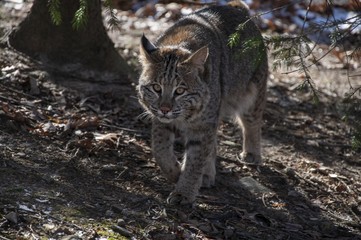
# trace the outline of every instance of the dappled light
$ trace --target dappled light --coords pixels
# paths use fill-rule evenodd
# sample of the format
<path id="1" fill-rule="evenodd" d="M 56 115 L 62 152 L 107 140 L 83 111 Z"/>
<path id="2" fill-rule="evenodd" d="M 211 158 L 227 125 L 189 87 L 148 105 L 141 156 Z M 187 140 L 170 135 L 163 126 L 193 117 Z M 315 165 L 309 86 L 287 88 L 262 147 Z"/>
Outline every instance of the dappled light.
<path id="1" fill-rule="evenodd" d="M 209 61 L 218 61 L 212 51 L 215 39 L 209 39 L 209 44 L 190 51 L 187 44 L 176 42 L 183 37 L 195 42 L 197 33 L 186 28 L 182 34 L 168 38 L 161 34 L 183 17 L 210 5 L 230 5 L 234 8 L 240 7 L 239 2 L 184 0 L 177 1 L 113 0 L 96 1 L 95 5 L 88 4 L 90 0 L 73 0 L 73 8 L 65 10 L 70 1 L 50 0 L 42 6 L 46 18 L 39 18 L 34 30 L 20 31 L 35 2 L 43 0 L 6 0 L 0 2 L 0 240 L 19 239 L 89 239 L 99 240 L 128 239 L 361 239 L 361 37 L 361 3 L 357 1 L 274 1 L 246 0 L 251 18 L 236 27 L 218 51 L 224 47 L 236 53 L 232 59 L 220 58 L 218 65 L 206 66 Z M 217 142 L 215 183 L 209 180 L 190 203 L 182 205 L 173 200 L 175 185 L 168 179 L 178 180 L 177 172 L 168 178 L 155 158 L 154 141 L 160 143 L 159 149 L 166 148 L 171 140 L 172 155 L 167 157 L 177 163 L 188 157 L 203 142 L 189 139 L 176 123 L 172 129 L 171 113 L 173 101 L 206 84 L 197 84 L 208 76 L 211 68 L 235 73 L 229 66 L 240 66 L 226 61 L 247 61 L 240 70 L 241 79 L 262 79 L 262 71 L 251 72 L 265 62 L 263 50 L 267 50 L 269 71 L 260 145 L 263 163 L 258 165 L 244 161 L 242 127 L 230 117 L 222 119 L 206 147 Z M 147 102 L 157 102 L 167 86 L 160 78 L 171 75 L 187 79 L 169 92 L 172 98 L 155 110 Z M 239 99 L 249 108 L 256 102 L 262 104 L 250 86 Z M 163 138 L 152 138 L 152 125 L 159 116 L 165 125 L 157 134 L 172 133 Z M 254 21 L 263 37 L 247 29 L 247 21 Z M 199 95 L 205 101 L 209 96 L 198 90 L 188 101 L 194 103 Z M 160 60 L 167 51 L 177 54 L 168 56 L 166 64 Z M 174 70 L 191 64 L 193 68 L 183 72 Z M 201 177 L 212 175 L 211 169 L 207 172 L 201 171 Z M 159 53 L 160 42 L 169 47 Z M 192 105 L 190 112 L 204 106 Z M 201 26 L 207 26 L 209 19 L 204 18 Z M 229 111 L 237 103 L 229 101 Z M 262 161 L 255 146 L 254 155 Z M 194 123 L 191 115 L 185 124 Z M 247 41 L 239 42 L 245 32 Z M 220 26 L 215 20 L 212 31 Z M 97 31 L 92 23 L 98 19 Z M 246 114 L 249 121 L 256 119 Z"/>

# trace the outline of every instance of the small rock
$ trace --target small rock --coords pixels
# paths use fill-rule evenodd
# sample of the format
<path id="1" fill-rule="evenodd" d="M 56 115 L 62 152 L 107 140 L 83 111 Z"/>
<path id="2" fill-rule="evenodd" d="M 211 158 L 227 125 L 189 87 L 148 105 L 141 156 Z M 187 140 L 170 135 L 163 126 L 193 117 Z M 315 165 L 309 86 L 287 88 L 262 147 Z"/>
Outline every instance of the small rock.
<path id="1" fill-rule="evenodd" d="M 54 223 L 45 223 L 47 224 L 43 224 L 43 227 L 47 230 L 49 231 L 54 229 L 56 226 Z"/>
<path id="2" fill-rule="evenodd" d="M 125 220 L 123 219 L 118 219 L 117 221 L 117 225 L 120 226 L 125 226 Z"/>
<path id="3" fill-rule="evenodd" d="M 17 213 L 12 211 L 13 212 L 9 212 L 5 217 L 9 222 L 16 224 L 18 223 L 18 215 Z"/>
<path id="4" fill-rule="evenodd" d="M 111 225 L 111 228 L 113 231 L 118 233 L 124 236 L 125 237 L 131 237 L 132 235 L 132 233 L 126 229 L 117 225 L 113 225 L 112 227 Z"/>
<path id="5" fill-rule="evenodd" d="M 115 204 L 111 206 L 111 210 L 115 212 L 116 213 L 122 213 L 124 210 L 124 206 L 116 204 Z"/>
<path id="6" fill-rule="evenodd" d="M 319 143 L 315 140 L 307 140 L 307 144 L 311 146 L 318 147 L 319 147 Z"/>
<path id="7" fill-rule="evenodd" d="M 69 236 L 65 236 L 60 239 L 62 240 L 80 240 L 82 239 L 78 236 L 74 235 L 67 235 Z"/>
<path id="8" fill-rule="evenodd" d="M 268 188 L 257 181 L 251 177 L 244 177 L 239 180 L 239 185 L 246 190 L 247 190 L 251 193 L 257 195 L 261 195 L 265 193 L 272 193 L 273 191 Z"/>
<path id="9" fill-rule="evenodd" d="M 107 217 L 111 217 L 114 216 L 114 212 L 111 210 L 107 210 L 105 213 L 106 218 Z"/>
<path id="10" fill-rule="evenodd" d="M 296 171 L 292 168 L 287 168 L 286 167 L 285 172 L 287 175 L 288 176 L 292 178 L 296 178 L 297 176 L 297 175 Z"/>
<path id="11" fill-rule="evenodd" d="M 42 128 L 43 128 L 43 131 L 48 132 L 54 132 L 56 131 L 56 127 L 50 122 L 46 123 L 45 123 Z"/>

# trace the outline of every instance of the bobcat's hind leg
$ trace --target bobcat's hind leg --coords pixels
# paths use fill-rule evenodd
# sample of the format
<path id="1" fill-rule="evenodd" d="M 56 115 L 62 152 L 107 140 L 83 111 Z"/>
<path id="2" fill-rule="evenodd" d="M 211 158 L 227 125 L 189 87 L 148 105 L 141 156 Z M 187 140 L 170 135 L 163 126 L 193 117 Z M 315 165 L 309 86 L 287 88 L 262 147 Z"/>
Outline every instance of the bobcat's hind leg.
<path id="1" fill-rule="evenodd" d="M 260 144 L 261 140 L 261 119 L 254 119 L 248 116 L 242 116 L 241 118 L 243 133 L 243 150 L 240 156 L 241 156 L 241 161 L 248 164 L 253 164 L 258 165 L 262 163 L 261 152 L 261 148 Z"/>
<path id="2" fill-rule="evenodd" d="M 265 105 L 266 99 L 265 95 L 266 85 L 265 83 L 259 87 L 254 103 L 244 112 L 239 115 L 237 119 L 242 128 L 243 132 L 243 151 L 241 154 L 241 161 L 249 164 L 253 164 L 258 165 L 262 163 L 261 150 L 261 138 L 262 118 L 263 112 Z"/>

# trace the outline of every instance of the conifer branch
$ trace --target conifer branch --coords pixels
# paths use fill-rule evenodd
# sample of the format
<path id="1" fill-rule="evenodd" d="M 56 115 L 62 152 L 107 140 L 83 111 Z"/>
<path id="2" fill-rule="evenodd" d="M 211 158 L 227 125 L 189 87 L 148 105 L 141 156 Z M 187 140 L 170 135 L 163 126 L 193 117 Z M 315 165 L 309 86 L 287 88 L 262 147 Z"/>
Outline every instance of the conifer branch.
<path id="1" fill-rule="evenodd" d="M 115 13 L 113 1 L 111 0 L 105 0 L 104 5 L 106 7 L 107 23 L 107 28 L 111 30 L 112 32 L 116 27 L 120 32 L 119 24 L 120 22 Z"/>
<path id="2" fill-rule="evenodd" d="M 80 5 L 78 10 L 75 12 L 74 17 L 72 21 L 72 27 L 77 30 L 78 30 L 85 27 L 87 23 L 88 17 L 88 0 L 79 0 Z"/>
<path id="3" fill-rule="evenodd" d="M 60 0 L 48 0 L 48 6 L 51 19 L 54 25 L 59 26 L 62 22 L 62 18 L 60 10 Z"/>

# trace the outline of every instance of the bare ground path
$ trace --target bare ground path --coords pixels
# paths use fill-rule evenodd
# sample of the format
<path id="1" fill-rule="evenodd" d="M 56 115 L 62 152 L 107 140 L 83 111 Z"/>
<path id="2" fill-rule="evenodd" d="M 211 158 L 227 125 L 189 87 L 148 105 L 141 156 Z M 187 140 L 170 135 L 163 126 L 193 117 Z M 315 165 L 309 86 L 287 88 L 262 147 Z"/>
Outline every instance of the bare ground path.
<path id="1" fill-rule="evenodd" d="M 266 164 L 257 168 L 242 165 L 238 160 L 238 155 L 241 150 L 241 131 L 230 121 L 224 121 L 219 130 L 219 146 L 216 187 L 209 189 L 203 189 L 193 208 L 169 206 L 164 202 L 172 187 L 162 176 L 151 155 L 149 144 L 150 123 L 138 118 L 141 112 L 133 93 L 124 97 L 114 96 L 110 93 L 88 96 L 60 85 L 40 65 L 13 51 L 3 44 L 0 51 L 0 239 L 222 239 L 361 239 L 361 154 L 351 149 L 352 126 L 342 119 L 343 113 L 340 98 L 333 94 L 334 89 L 327 88 L 327 79 L 319 80 L 322 87 L 319 104 L 314 103 L 312 93 L 306 90 L 299 91 L 294 87 L 301 77 L 296 75 L 285 75 L 274 72 L 270 80 L 263 132 L 263 149 Z M 127 36 L 134 42 L 139 33 Z M 338 69 L 337 77 L 342 74 Z"/>

